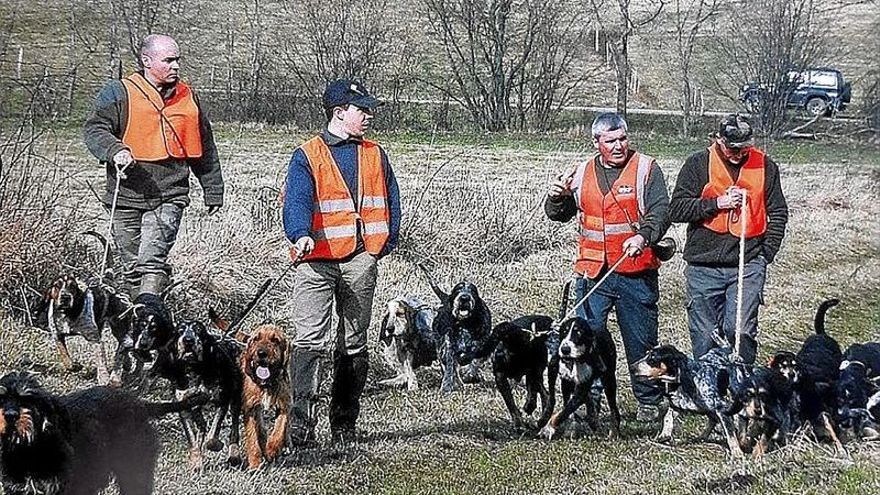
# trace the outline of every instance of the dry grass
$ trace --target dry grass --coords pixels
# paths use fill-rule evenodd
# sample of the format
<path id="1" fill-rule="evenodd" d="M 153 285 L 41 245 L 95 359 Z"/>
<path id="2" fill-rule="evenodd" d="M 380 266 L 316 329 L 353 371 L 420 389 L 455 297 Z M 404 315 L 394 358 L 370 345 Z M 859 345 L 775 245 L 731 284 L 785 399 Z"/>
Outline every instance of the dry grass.
<path id="1" fill-rule="evenodd" d="M 851 460 L 835 459 L 829 448 L 804 440 L 770 455 L 764 463 L 731 463 L 718 444 L 685 444 L 701 424 L 688 420 L 678 446 L 668 447 L 653 443 L 654 428 L 636 425 L 623 361 L 618 363 L 624 414 L 624 441 L 609 442 L 599 438 L 545 442 L 522 437 L 509 427 L 503 403 L 491 385 L 471 386 L 451 395 L 439 395 L 438 369 L 420 370 L 422 390 L 412 393 L 379 389 L 373 384 L 390 374 L 373 351 L 371 376 L 364 402 L 361 426 L 368 441 L 346 452 L 327 449 L 295 453 L 279 465 L 250 474 L 228 469 L 213 454 L 204 474 L 187 472 L 182 434 L 172 418 L 159 423 L 165 444 L 157 477 L 157 493 L 338 493 L 343 492 L 542 493 L 711 493 L 745 489 L 753 493 L 880 493 L 877 445 L 853 444 Z M 458 145 L 396 144 L 389 138 L 388 150 L 401 184 L 405 217 L 400 251 L 383 261 L 374 309 L 376 317 L 383 301 L 401 292 L 431 298 L 429 289 L 412 262 L 428 260 L 441 284 L 448 286 L 464 277 L 478 283 L 497 320 L 534 312 L 555 314 L 560 284 L 569 274 L 575 226 L 553 224 L 543 218 L 542 200 L 548 176 L 566 168 L 585 156 L 576 151 L 532 151 L 527 143 L 494 148 Z M 761 353 L 795 346 L 809 333 L 814 309 L 825 296 L 839 296 L 845 302 L 830 314 L 829 329 L 844 344 L 876 337 L 880 283 L 877 164 L 855 151 L 846 163 L 782 163 L 784 187 L 791 206 L 791 224 L 782 252 L 771 268 L 761 320 Z M 286 247 L 272 190 L 279 183 L 291 150 L 303 136 L 281 129 L 221 127 L 219 144 L 229 191 L 228 205 L 214 217 L 207 217 L 196 193 L 172 257 L 177 277 L 186 282 L 174 293 L 173 306 L 178 315 L 203 316 L 210 304 L 234 315 L 266 276 L 274 276 L 286 266 Z M 42 371 L 42 382 L 60 392 L 89 385 L 85 379 L 62 373 L 43 333 L 12 319 L 0 319 L 0 370 L 31 362 Z M 71 191 L 64 198 L 82 209 L 77 231 L 102 226 L 99 207 L 81 182 L 99 185 L 103 174 L 71 133 L 40 144 L 41 149 L 59 149 L 57 164 Z M 661 338 L 688 348 L 683 299 L 683 264 L 678 257 L 661 269 Z M 264 301 L 252 320 L 268 317 L 284 322 L 296 300 L 290 291 L 291 276 Z M 684 157 L 660 152 L 662 166 L 671 184 Z M 319 425 L 321 440 L 328 440 L 326 418 Z M 673 234 L 683 243 L 684 229 L 676 226 Z M 371 332 L 370 344 L 376 350 L 376 331 Z"/>

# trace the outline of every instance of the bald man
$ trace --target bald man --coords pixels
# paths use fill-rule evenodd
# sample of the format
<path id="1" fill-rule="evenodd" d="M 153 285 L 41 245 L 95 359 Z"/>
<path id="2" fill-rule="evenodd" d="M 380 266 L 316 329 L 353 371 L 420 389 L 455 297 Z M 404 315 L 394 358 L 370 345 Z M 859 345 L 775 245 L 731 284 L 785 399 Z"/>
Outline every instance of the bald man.
<path id="1" fill-rule="evenodd" d="M 191 172 L 198 179 L 204 194 L 204 203 L 211 215 L 223 205 L 224 187 L 220 164 L 210 124 L 192 89 L 180 79 L 180 49 L 173 39 L 164 35 L 149 35 L 141 43 L 138 62 L 140 70 L 120 80 L 109 81 L 98 94 L 94 108 L 85 125 L 84 140 L 91 153 L 106 166 L 106 191 L 103 201 L 108 208 L 113 204 L 117 176 L 121 177 L 113 220 L 112 231 L 122 259 L 126 289 L 133 299 L 143 293 L 160 294 L 168 284 L 171 272 L 167 259 L 176 237 L 184 209 L 189 203 L 189 177 Z"/>

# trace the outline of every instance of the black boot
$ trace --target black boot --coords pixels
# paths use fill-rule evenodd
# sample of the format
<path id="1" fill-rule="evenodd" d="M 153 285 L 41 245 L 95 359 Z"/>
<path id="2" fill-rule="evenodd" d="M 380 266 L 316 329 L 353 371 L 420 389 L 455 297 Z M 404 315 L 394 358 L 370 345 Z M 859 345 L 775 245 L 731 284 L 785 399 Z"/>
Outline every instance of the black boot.
<path id="1" fill-rule="evenodd" d="M 317 439 L 315 433 L 317 418 L 316 410 L 319 386 L 320 366 L 324 354 L 319 351 L 307 350 L 294 347 L 291 356 L 291 389 L 292 399 L 290 415 L 290 445 L 294 447 L 309 448 L 317 446 Z"/>
<path id="2" fill-rule="evenodd" d="M 334 443 L 351 443 L 355 438 L 355 429 L 360 410 L 360 398 L 365 387 L 369 365 L 368 355 L 365 351 L 355 355 L 348 356 L 336 351 L 334 355 L 334 375 L 332 389 L 329 415 L 331 431 Z"/>

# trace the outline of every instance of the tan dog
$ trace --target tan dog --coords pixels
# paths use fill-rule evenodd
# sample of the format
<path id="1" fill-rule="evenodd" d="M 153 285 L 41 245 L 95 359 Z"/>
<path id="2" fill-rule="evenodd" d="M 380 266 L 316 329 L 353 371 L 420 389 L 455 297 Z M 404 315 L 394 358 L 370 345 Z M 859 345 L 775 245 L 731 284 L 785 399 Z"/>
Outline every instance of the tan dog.
<path id="1" fill-rule="evenodd" d="M 264 458 L 268 462 L 274 461 L 282 450 L 287 437 L 288 417 L 291 399 L 289 368 L 290 349 L 289 344 L 281 328 L 270 324 L 264 324 L 255 328 L 241 357 L 240 364 L 244 379 L 242 410 L 244 417 L 244 442 L 249 470 L 258 468 Z M 272 430 L 267 434 L 263 424 L 263 413 L 267 410 L 274 410 L 276 418 Z"/>

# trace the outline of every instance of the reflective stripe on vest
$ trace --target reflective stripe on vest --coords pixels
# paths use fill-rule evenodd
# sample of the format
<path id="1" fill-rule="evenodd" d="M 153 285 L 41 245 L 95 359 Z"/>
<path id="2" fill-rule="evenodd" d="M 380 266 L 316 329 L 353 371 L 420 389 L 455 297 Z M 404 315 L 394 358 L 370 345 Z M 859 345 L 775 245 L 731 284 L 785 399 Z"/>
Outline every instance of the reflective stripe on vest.
<path id="1" fill-rule="evenodd" d="M 747 191 L 747 213 L 746 238 L 752 238 L 762 235 L 766 232 L 767 226 L 766 200 L 765 193 L 765 156 L 763 152 L 753 148 L 749 152 L 747 161 L 742 167 L 735 183 L 718 150 L 716 145 L 709 147 L 708 172 L 709 179 L 701 194 L 701 198 L 716 198 L 724 195 L 727 189 L 735 185 Z M 704 227 L 718 233 L 728 233 L 738 238 L 742 231 L 741 212 L 737 210 L 721 210 L 712 218 L 703 222 Z"/>
<path id="2" fill-rule="evenodd" d="M 359 226 L 365 249 L 376 256 L 380 253 L 388 238 L 390 215 L 387 205 L 386 183 L 379 145 L 366 139 L 358 147 L 358 197 L 357 206 L 337 164 L 333 158 L 329 148 L 321 137 L 317 136 L 304 143 L 301 147 L 308 161 L 315 185 L 315 203 L 310 232 L 315 242 L 315 249 L 302 259 L 307 260 L 321 259 L 326 260 L 342 259 L 352 254 L 357 246 Z M 296 254 L 292 249 L 290 257 L 295 258 Z"/>
<path id="3" fill-rule="evenodd" d="M 644 213 L 644 198 L 647 182 L 654 159 L 646 154 L 634 153 L 616 181 L 612 184 L 608 193 L 603 195 L 599 186 L 595 158 L 576 170 L 574 184 L 580 184 L 578 201 L 580 230 L 578 259 L 575 268 L 576 272 L 593 279 L 599 275 L 603 267 L 614 263 L 624 254 L 622 246 L 625 240 L 637 233 L 639 216 Z M 646 248 L 640 255 L 627 259 L 616 270 L 621 273 L 636 273 L 660 267 L 660 263 L 650 248 Z"/>
<path id="4" fill-rule="evenodd" d="M 203 152 L 199 123 L 199 110 L 189 86 L 181 81 L 176 84 L 173 96 L 168 100 L 163 100 L 157 89 L 137 72 L 121 80 L 127 93 L 127 119 L 122 141 L 130 150 L 134 159 L 140 161 L 161 161 L 171 157 L 180 159 L 201 157 Z"/>

